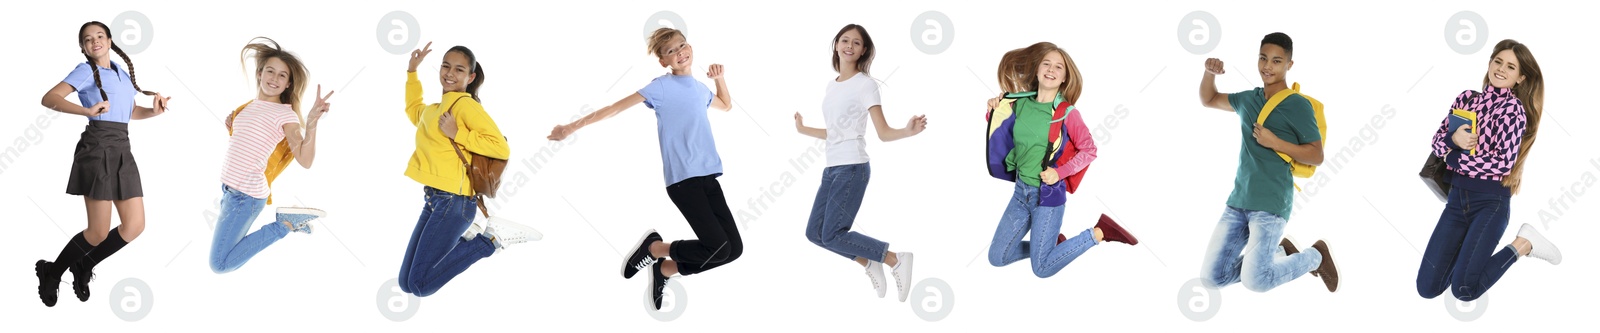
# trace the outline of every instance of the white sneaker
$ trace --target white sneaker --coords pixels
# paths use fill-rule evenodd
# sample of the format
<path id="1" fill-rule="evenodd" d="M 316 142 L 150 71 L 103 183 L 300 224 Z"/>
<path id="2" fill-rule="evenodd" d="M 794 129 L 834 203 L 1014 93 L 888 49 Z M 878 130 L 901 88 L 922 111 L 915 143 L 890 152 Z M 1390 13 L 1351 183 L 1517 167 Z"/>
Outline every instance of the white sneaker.
<path id="1" fill-rule="evenodd" d="M 1527 256 L 1545 260 L 1553 264 L 1559 264 L 1562 259 L 1561 254 L 1558 248 L 1541 234 L 1530 224 L 1524 223 L 1516 236 L 1526 239 L 1530 243 L 1531 248 Z"/>
<path id="2" fill-rule="evenodd" d="M 892 273 L 896 281 L 896 284 L 899 291 L 899 301 L 905 302 L 908 298 L 913 281 L 912 278 L 913 254 L 909 252 L 899 252 L 897 255 L 898 263 L 892 269 Z"/>
<path id="3" fill-rule="evenodd" d="M 510 245 L 524 243 L 531 241 L 536 241 L 542 239 L 543 235 L 534 228 L 497 217 L 492 217 L 488 219 L 489 223 L 484 234 L 490 237 L 497 250 L 503 249 Z"/>
<path id="4" fill-rule="evenodd" d="M 868 264 L 865 268 L 866 273 L 869 277 L 878 297 L 882 298 L 886 296 L 885 274 L 881 263 L 869 260 Z"/>

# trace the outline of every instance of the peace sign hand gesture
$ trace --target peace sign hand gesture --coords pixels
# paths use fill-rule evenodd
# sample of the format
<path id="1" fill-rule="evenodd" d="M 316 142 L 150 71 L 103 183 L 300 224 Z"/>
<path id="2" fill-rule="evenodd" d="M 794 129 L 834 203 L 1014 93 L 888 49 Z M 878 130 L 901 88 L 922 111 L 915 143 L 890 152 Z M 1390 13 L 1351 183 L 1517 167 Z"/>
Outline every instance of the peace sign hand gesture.
<path id="1" fill-rule="evenodd" d="M 331 104 L 327 102 L 333 93 L 330 89 L 325 96 L 322 92 L 320 84 L 317 87 L 316 99 L 310 112 L 311 114 L 307 126 L 309 128 L 315 128 L 318 121 L 323 115 L 329 111 Z"/>

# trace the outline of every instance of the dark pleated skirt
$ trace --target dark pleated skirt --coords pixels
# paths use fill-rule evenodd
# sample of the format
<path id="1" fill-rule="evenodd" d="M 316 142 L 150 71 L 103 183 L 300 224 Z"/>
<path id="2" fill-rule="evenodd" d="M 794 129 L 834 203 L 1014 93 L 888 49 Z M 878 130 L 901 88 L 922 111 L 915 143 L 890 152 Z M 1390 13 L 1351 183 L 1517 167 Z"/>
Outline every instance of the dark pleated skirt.
<path id="1" fill-rule="evenodd" d="M 75 150 L 66 192 L 72 195 L 81 195 L 94 200 L 123 200 L 142 196 L 142 186 L 137 164 L 132 153 L 126 123 L 102 121 L 91 121 L 85 128 Z"/>

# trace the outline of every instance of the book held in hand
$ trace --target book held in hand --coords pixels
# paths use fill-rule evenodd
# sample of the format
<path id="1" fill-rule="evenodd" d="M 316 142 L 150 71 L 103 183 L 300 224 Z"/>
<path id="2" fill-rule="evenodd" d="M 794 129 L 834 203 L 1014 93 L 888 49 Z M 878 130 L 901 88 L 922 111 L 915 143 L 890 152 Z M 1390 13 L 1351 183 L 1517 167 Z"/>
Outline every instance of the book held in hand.
<path id="1" fill-rule="evenodd" d="M 1453 109 L 1449 118 L 1449 123 L 1448 127 L 1450 131 L 1446 133 L 1453 133 L 1462 126 L 1466 126 L 1469 133 L 1478 134 L 1478 130 L 1477 117 L 1475 112 L 1462 109 Z M 1477 149 L 1476 147 L 1468 152 L 1471 155 L 1476 155 Z"/>

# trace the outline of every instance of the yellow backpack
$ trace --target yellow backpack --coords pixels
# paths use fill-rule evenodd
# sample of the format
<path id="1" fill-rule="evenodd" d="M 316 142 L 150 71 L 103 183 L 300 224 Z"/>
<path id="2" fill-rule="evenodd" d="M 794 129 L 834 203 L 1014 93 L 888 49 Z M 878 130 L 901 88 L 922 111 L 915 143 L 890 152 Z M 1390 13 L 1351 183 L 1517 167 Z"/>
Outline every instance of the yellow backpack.
<path id="1" fill-rule="evenodd" d="M 1263 124 L 1276 106 L 1289 96 L 1295 94 L 1299 94 L 1311 104 L 1321 139 L 1319 142 L 1325 143 L 1327 139 L 1327 128 L 1324 113 L 1324 107 L 1321 102 L 1300 92 L 1300 87 L 1299 83 L 1294 83 L 1291 89 L 1282 90 L 1274 94 L 1267 102 L 1258 116 L 1256 124 Z M 1276 152 L 1282 159 L 1291 164 L 1293 176 L 1299 178 L 1309 178 L 1315 173 L 1316 167 L 1296 161 L 1288 155 L 1282 152 Z M 1295 189 L 1299 190 L 1298 184 Z"/>

